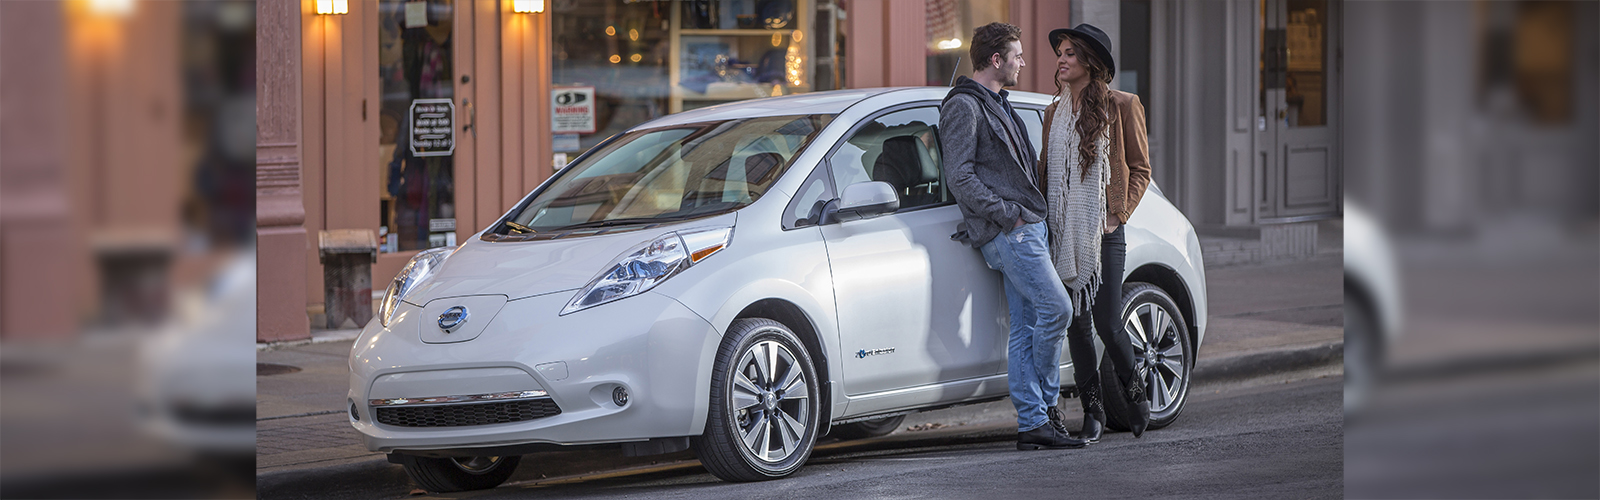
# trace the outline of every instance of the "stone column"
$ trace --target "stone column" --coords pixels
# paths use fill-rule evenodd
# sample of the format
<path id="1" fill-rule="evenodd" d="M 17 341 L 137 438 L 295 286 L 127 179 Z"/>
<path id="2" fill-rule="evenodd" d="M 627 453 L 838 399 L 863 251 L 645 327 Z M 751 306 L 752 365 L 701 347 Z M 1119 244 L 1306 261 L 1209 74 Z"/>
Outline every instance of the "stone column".
<path id="1" fill-rule="evenodd" d="M 76 302 L 81 298 L 86 265 L 82 239 L 73 237 L 78 227 L 73 218 L 67 156 L 68 147 L 67 114 L 63 111 L 67 100 L 67 59 L 65 25 L 62 4 L 43 2 L 0 2 L 0 60 L 7 62 L 0 83 L 0 337 L 7 340 L 48 337 L 70 337 L 77 331 L 79 313 Z"/>
<path id="2" fill-rule="evenodd" d="M 307 245 L 301 171 L 301 24 L 303 3 L 290 1 L 257 2 L 257 77 L 256 81 L 257 157 L 256 183 L 257 251 L 257 341 L 262 342 L 305 339 L 310 337 L 306 287 Z"/>

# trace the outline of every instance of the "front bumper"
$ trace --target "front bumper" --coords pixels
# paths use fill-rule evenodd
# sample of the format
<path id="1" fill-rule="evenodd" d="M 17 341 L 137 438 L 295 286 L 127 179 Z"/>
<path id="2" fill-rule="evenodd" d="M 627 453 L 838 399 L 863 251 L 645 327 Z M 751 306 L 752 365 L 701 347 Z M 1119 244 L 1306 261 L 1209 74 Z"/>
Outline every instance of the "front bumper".
<path id="1" fill-rule="evenodd" d="M 557 315 L 572 295 L 571 290 L 506 302 L 477 338 L 459 343 L 423 343 L 421 331 L 438 327 L 421 313 L 423 308 L 403 303 L 389 329 L 371 321 L 352 349 L 349 400 L 360 418 L 350 417 L 369 450 L 384 452 L 499 447 L 542 443 L 572 445 L 638 441 L 654 438 L 699 435 L 703 430 L 709 399 L 711 365 L 721 338 L 707 321 L 670 297 L 651 292 L 564 316 Z M 539 391 L 559 408 L 559 414 L 519 421 L 443 427 L 406 427 L 375 422 L 374 400 L 391 403 L 395 400 L 492 394 L 525 393 L 531 395 Z M 629 398 L 621 407 L 613 402 L 613 390 L 626 389 Z M 460 300 L 465 298 L 442 298 L 434 302 Z M 443 404 L 493 404 L 451 402 Z"/>

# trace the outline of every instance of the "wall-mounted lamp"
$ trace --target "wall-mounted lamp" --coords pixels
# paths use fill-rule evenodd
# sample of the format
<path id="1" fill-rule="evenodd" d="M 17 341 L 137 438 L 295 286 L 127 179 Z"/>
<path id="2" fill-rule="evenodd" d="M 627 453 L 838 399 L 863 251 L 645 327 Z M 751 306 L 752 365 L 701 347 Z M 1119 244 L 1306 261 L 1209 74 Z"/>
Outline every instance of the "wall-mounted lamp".
<path id="1" fill-rule="evenodd" d="M 316 14 L 323 15 L 348 14 L 348 0 L 316 0 Z"/>
<path id="2" fill-rule="evenodd" d="M 96 14 L 101 15 L 117 17 L 127 17 L 132 13 L 134 6 L 134 0 L 89 0 L 88 5 L 90 11 Z"/>
<path id="3" fill-rule="evenodd" d="M 941 50 L 952 50 L 960 48 L 962 45 L 962 40 L 958 38 L 953 38 L 945 40 L 941 40 L 936 43 L 937 48 Z"/>
<path id="4" fill-rule="evenodd" d="M 513 13 L 540 13 L 544 12 L 545 8 L 543 0 L 513 0 Z"/>

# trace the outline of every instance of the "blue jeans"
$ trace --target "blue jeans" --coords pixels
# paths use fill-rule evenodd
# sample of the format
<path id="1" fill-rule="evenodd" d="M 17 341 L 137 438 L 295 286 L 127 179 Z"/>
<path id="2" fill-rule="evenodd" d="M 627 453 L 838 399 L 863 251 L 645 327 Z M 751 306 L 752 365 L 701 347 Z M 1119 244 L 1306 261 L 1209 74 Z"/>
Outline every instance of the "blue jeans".
<path id="1" fill-rule="evenodd" d="M 1056 405 L 1059 397 L 1059 368 L 1062 343 L 1066 329 L 1073 315 L 1070 299 L 1051 261 L 1048 246 L 1048 228 L 1041 222 L 1003 232 L 980 248 L 986 264 L 1002 273 L 1009 311 L 1010 331 L 1008 346 L 1008 382 L 1011 398 L 1017 412 L 1019 432 L 1032 430 L 1048 423 L 1045 408 Z"/>

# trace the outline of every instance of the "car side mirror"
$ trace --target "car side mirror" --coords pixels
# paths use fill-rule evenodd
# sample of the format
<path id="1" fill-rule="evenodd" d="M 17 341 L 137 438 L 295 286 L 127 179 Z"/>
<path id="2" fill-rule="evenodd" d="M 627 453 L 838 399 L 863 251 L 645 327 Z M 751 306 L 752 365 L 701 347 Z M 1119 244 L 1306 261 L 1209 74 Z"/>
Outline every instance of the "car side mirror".
<path id="1" fill-rule="evenodd" d="M 845 188 L 837 204 L 825 209 L 828 213 L 824 214 L 824 219 L 830 221 L 848 221 L 874 218 L 897 211 L 900 204 L 899 198 L 893 187 L 885 181 L 868 181 L 850 185 Z"/>

